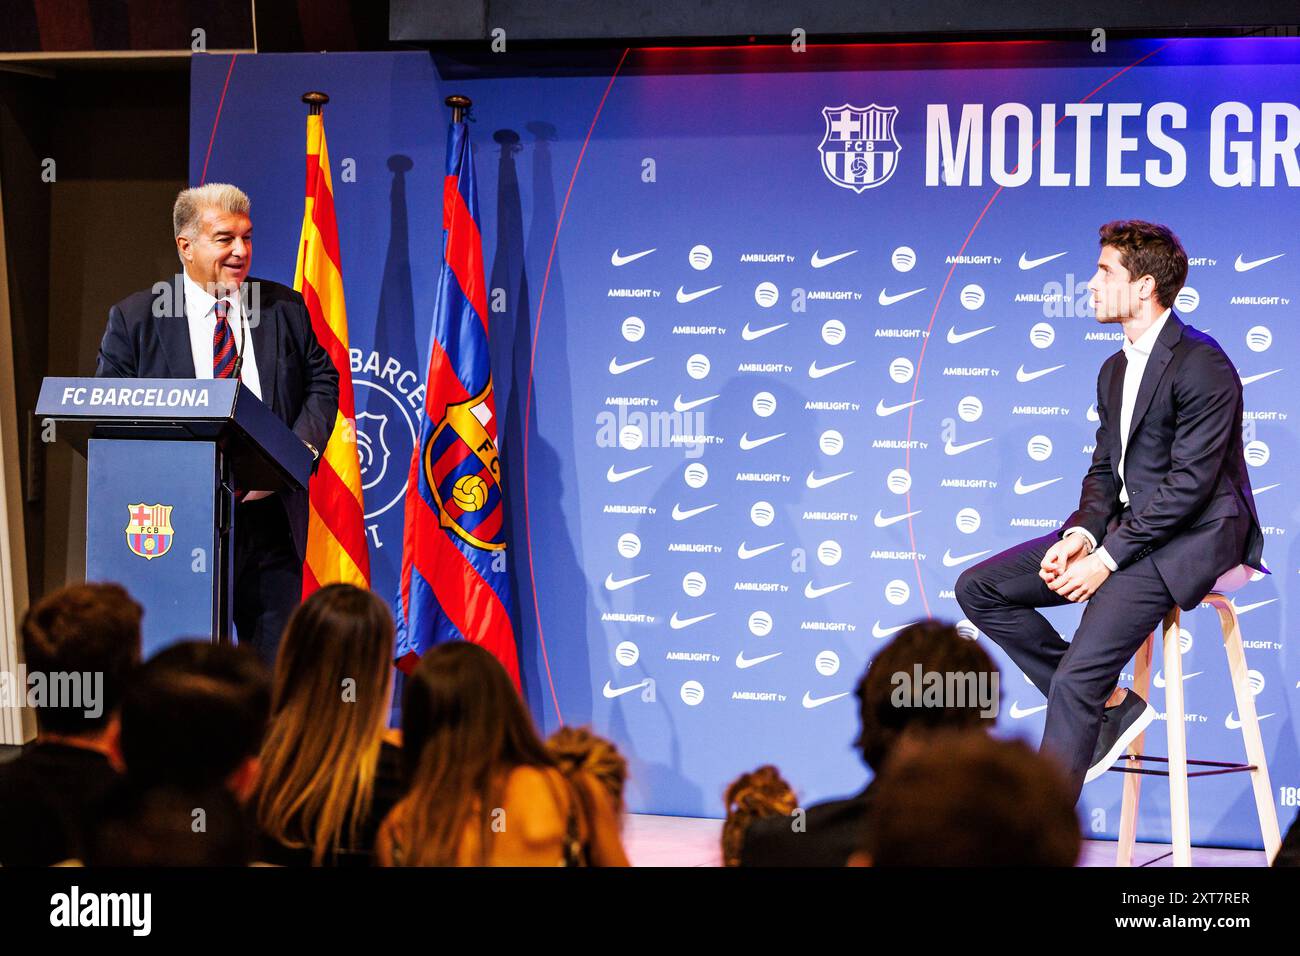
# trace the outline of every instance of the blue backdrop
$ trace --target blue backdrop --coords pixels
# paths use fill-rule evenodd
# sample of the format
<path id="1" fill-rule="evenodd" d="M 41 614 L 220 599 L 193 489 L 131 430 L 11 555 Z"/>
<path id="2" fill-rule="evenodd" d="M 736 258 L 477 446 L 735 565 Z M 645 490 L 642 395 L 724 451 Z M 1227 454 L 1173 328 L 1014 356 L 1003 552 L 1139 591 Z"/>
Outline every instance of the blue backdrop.
<path id="1" fill-rule="evenodd" d="M 1123 334 L 1092 319 L 1084 286 L 1096 267 L 1098 225 L 1119 217 L 1169 223 L 1193 260 L 1177 312 L 1221 341 L 1246 381 L 1246 443 L 1272 575 L 1236 595 L 1281 819 L 1293 817 L 1300 772 L 1294 711 L 1300 670 L 1287 643 L 1297 562 L 1286 537 L 1296 515 L 1286 471 L 1298 464 L 1291 389 L 1300 131 L 1298 42 L 1260 39 L 1086 45 L 1035 43 L 722 51 L 634 51 L 604 74 L 485 76 L 445 81 L 425 53 L 194 58 L 190 179 L 237 182 L 253 197 L 256 275 L 292 282 L 302 206 L 306 89 L 324 89 L 349 315 L 374 586 L 393 595 L 401 556 L 401 498 L 421 397 L 438 257 L 446 94 L 471 96 L 522 669 L 529 704 L 543 729 L 584 722 L 617 741 L 629 759 L 632 811 L 721 816 L 721 790 L 739 772 L 774 761 L 807 801 L 857 790 L 866 773 L 851 745 L 858 724 L 852 686 L 889 633 L 925 614 L 959 621 L 952 583 L 977 558 L 1056 527 L 1072 511 L 1093 446 L 1096 371 Z M 1214 613 L 1202 608 L 1183 617 L 1190 755 L 1239 760 L 1240 736 Z M 1193 782 L 1193 840 L 1259 846 L 1248 780 L 1238 776 Z M 1003 668 L 1001 727 L 1038 740 L 1044 700 L 996 647 L 985 643 Z M 1088 833 L 1114 836 L 1121 785 L 1114 773 L 1086 788 L 1080 809 Z M 1167 836 L 1167 790 L 1147 785 L 1140 836 Z M 1047 612 L 1067 637 L 1079 616 L 1075 607 Z"/>

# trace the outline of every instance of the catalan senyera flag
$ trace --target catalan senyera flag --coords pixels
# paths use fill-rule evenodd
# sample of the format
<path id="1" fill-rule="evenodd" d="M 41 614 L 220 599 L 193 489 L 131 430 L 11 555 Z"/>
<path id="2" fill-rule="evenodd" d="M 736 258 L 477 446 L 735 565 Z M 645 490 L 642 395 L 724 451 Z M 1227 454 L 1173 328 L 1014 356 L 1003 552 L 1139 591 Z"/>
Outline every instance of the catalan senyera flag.
<path id="1" fill-rule="evenodd" d="M 348 583 L 368 589 L 370 577 L 359 450 L 355 430 L 355 406 L 348 347 L 348 331 L 341 270 L 341 261 L 331 177 L 322 116 L 316 113 L 307 117 L 306 199 L 294 285 L 304 298 L 316 336 L 333 361 L 339 375 L 339 401 L 334 426 L 310 485 L 309 527 L 303 578 L 303 598 L 327 583 Z"/>
<path id="2" fill-rule="evenodd" d="M 409 671 L 424 651 L 440 642 L 461 639 L 475 642 L 496 655 L 518 688 L 519 673 L 505 560 L 504 505 L 495 404 L 488 348 L 488 316 L 476 187 L 467 123 L 451 124 L 443 189 L 443 249 L 437 287 L 423 415 L 407 485 L 397 648 L 398 667 Z"/>

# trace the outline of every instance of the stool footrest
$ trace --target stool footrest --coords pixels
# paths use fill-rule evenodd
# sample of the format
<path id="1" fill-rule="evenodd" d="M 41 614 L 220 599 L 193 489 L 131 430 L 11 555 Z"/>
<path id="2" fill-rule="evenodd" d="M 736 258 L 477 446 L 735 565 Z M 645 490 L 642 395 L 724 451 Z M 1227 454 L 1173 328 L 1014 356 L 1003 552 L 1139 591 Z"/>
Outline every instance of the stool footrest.
<path id="1" fill-rule="evenodd" d="M 1186 765 L 1209 767 L 1214 769 L 1187 773 L 1188 778 L 1242 772 L 1253 772 L 1258 769 L 1256 765 L 1218 761 L 1201 760 L 1188 758 Z M 1169 776 L 1169 771 L 1126 766 L 1122 764 L 1117 764 L 1108 770 L 1114 772 L 1163 776 Z M 1168 758 L 1144 755 L 1134 755 L 1123 758 L 1124 763 L 1158 762 L 1168 764 Z"/>

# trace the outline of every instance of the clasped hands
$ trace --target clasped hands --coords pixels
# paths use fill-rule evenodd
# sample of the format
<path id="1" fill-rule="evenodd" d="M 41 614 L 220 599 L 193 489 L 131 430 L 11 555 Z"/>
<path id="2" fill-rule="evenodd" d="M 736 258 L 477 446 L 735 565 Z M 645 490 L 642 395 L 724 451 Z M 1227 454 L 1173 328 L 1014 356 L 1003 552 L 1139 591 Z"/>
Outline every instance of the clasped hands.
<path id="1" fill-rule="evenodd" d="M 1067 535 L 1050 547 L 1040 563 L 1039 575 L 1051 590 L 1072 602 L 1080 602 L 1088 600 L 1112 573 L 1096 554 L 1088 551 L 1089 544 L 1085 535 L 1077 533 Z"/>

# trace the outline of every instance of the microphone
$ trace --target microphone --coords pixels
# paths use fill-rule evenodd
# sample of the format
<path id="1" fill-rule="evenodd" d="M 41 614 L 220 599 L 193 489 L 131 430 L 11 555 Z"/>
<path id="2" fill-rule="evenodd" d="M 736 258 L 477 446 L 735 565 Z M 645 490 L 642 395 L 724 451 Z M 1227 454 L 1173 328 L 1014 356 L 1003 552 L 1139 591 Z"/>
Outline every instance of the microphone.
<path id="1" fill-rule="evenodd" d="M 233 377 L 238 381 L 242 381 L 241 373 L 244 356 L 244 321 L 242 308 L 239 308 L 238 298 L 235 303 L 239 311 L 239 318 L 238 322 L 239 332 L 239 342 L 237 352 L 237 356 L 233 371 Z"/>

